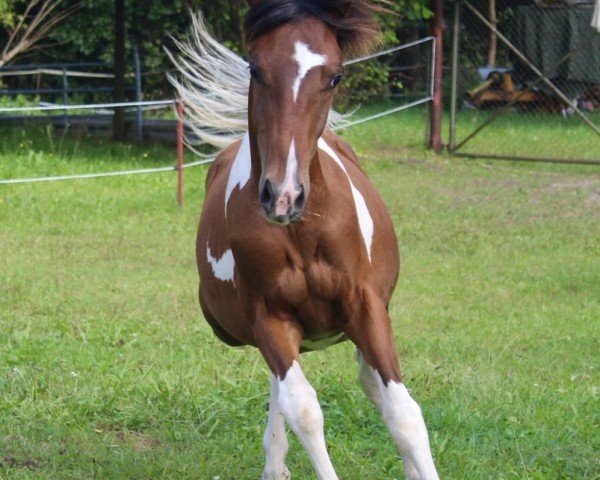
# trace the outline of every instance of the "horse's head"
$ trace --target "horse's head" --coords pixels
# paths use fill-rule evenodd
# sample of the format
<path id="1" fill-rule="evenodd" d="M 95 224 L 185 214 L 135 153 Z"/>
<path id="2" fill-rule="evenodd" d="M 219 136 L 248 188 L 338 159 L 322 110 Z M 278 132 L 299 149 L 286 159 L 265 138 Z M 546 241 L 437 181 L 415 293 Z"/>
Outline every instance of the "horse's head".
<path id="1" fill-rule="evenodd" d="M 310 190 L 310 163 L 316 156 L 318 140 L 326 125 L 335 89 L 342 79 L 344 53 L 350 43 L 344 36 L 354 35 L 358 40 L 360 23 L 356 21 L 356 12 L 361 3 L 344 0 L 261 0 L 252 2 L 245 24 L 251 74 L 248 113 L 253 161 L 260 172 L 258 191 L 259 202 L 268 220 L 283 226 L 301 218 Z M 350 33 L 350 24 L 356 31 Z M 361 20 L 368 18 L 365 13 Z"/>

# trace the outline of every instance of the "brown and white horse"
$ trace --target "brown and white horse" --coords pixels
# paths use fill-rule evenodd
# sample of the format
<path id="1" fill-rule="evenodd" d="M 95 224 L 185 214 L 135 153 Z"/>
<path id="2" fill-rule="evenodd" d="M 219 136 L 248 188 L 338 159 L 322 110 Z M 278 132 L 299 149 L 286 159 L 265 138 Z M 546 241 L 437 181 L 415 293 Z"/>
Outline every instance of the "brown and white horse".
<path id="1" fill-rule="evenodd" d="M 285 428 L 286 420 L 307 451 L 319 479 L 337 479 L 325 445 L 322 412 L 315 393 L 300 367 L 300 353 L 325 347 L 349 339 L 357 346 L 360 385 L 381 413 L 402 456 L 407 479 L 437 479 L 423 415 L 403 384 L 387 308 L 400 271 L 397 241 L 387 208 L 360 166 L 352 149 L 328 128 L 327 122 L 335 90 L 343 77 L 343 56 L 363 51 L 376 38 L 377 28 L 372 16 L 376 7 L 363 0 L 253 0 L 245 21 L 251 76 L 247 101 L 247 134 L 221 152 L 208 172 L 205 201 L 198 232 L 196 249 L 200 283 L 200 304 L 205 317 L 217 336 L 228 344 L 257 346 L 272 373 L 269 417 L 264 439 L 267 460 L 262 479 L 289 479 L 285 458 L 288 447 Z M 239 59 L 214 44 L 199 21 L 197 66 L 220 84 L 222 103 L 230 101 L 225 83 L 238 81 L 208 63 L 220 56 L 221 64 L 238 63 L 233 76 L 240 75 Z M 200 102 L 205 84 L 194 77 L 192 61 L 178 59 L 188 81 L 175 84 L 189 102 Z M 216 114 L 217 95 L 204 91 L 208 119 Z"/>

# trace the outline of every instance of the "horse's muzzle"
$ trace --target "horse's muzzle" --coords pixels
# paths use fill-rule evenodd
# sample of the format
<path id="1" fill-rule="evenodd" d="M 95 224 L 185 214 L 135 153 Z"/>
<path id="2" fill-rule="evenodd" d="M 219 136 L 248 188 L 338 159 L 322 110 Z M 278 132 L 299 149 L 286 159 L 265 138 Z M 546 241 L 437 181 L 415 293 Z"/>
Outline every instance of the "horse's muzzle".
<path id="1" fill-rule="evenodd" d="M 284 226 L 292 222 L 300 220 L 306 203 L 305 187 L 301 184 L 299 188 L 287 188 L 280 191 L 276 191 L 270 181 L 266 180 L 260 193 L 259 200 L 264 213 L 268 220 L 272 223 L 279 225 Z"/>

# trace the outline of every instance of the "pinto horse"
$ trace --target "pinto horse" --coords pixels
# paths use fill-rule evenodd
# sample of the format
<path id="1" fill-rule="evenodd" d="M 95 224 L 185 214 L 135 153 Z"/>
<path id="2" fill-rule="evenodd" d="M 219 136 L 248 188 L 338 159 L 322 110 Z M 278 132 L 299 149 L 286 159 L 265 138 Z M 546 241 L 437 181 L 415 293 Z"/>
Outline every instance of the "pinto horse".
<path id="1" fill-rule="evenodd" d="M 336 88 L 343 77 L 343 57 L 364 51 L 378 33 L 372 15 L 377 7 L 363 0 L 252 0 L 244 23 L 249 56 L 249 90 L 247 94 L 247 132 L 218 155 L 207 176 L 205 202 L 200 221 L 196 247 L 200 286 L 200 306 L 215 335 L 230 346 L 250 345 L 258 348 L 272 373 L 268 421 L 264 438 L 266 464 L 262 479 L 289 479 L 285 461 L 288 446 L 285 427 L 286 420 L 307 451 L 319 479 L 337 479 L 325 445 L 323 416 L 316 395 L 300 366 L 300 354 L 350 339 L 357 347 L 360 384 L 381 414 L 403 458 L 407 479 L 438 479 L 430 451 L 428 433 L 419 407 L 403 384 L 387 308 L 398 277 L 399 257 L 395 232 L 384 202 L 361 168 L 353 150 L 326 125 Z M 189 82 L 175 83 L 184 99 L 198 102 L 203 86 L 190 70 L 191 62 L 178 61 Z M 207 35 L 200 23 L 198 64 L 205 61 L 201 55 L 219 49 L 213 41 L 200 38 Z M 204 73 L 222 81 L 236 81 L 214 66 L 204 66 Z M 216 96 L 205 93 L 206 119 L 216 115 Z M 222 64 L 240 62 L 222 48 L 220 54 Z M 230 101 L 225 84 L 220 93 L 224 103 Z"/>

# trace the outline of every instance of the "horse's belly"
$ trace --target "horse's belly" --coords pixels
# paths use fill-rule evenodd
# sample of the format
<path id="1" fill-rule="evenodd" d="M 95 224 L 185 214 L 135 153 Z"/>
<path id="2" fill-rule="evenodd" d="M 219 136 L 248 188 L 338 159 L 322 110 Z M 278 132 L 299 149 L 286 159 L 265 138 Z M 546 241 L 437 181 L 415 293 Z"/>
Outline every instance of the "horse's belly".
<path id="1" fill-rule="evenodd" d="M 249 329 L 239 299 L 235 277 L 235 262 L 230 249 L 222 247 L 214 252 L 210 249 L 210 245 L 203 235 L 199 235 L 197 252 L 200 281 L 200 298 L 202 309 L 207 320 L 219 337 L 223 337 L 218 330 L 224 331 L 225 335 L 231 337 L 230 341 L 224 340 L 228 343 L 247 344 L 254 344 L 253 338 Z"/>
<path id="2" fill-rule="evenodd" d="M 325 349 L 346 339 L 346 336 L 344 332 L 337 332 L 336 332 L 321 338 L 310 339 L 306 338 L 301 342 L 301 351 L 312 351 Z"/>

